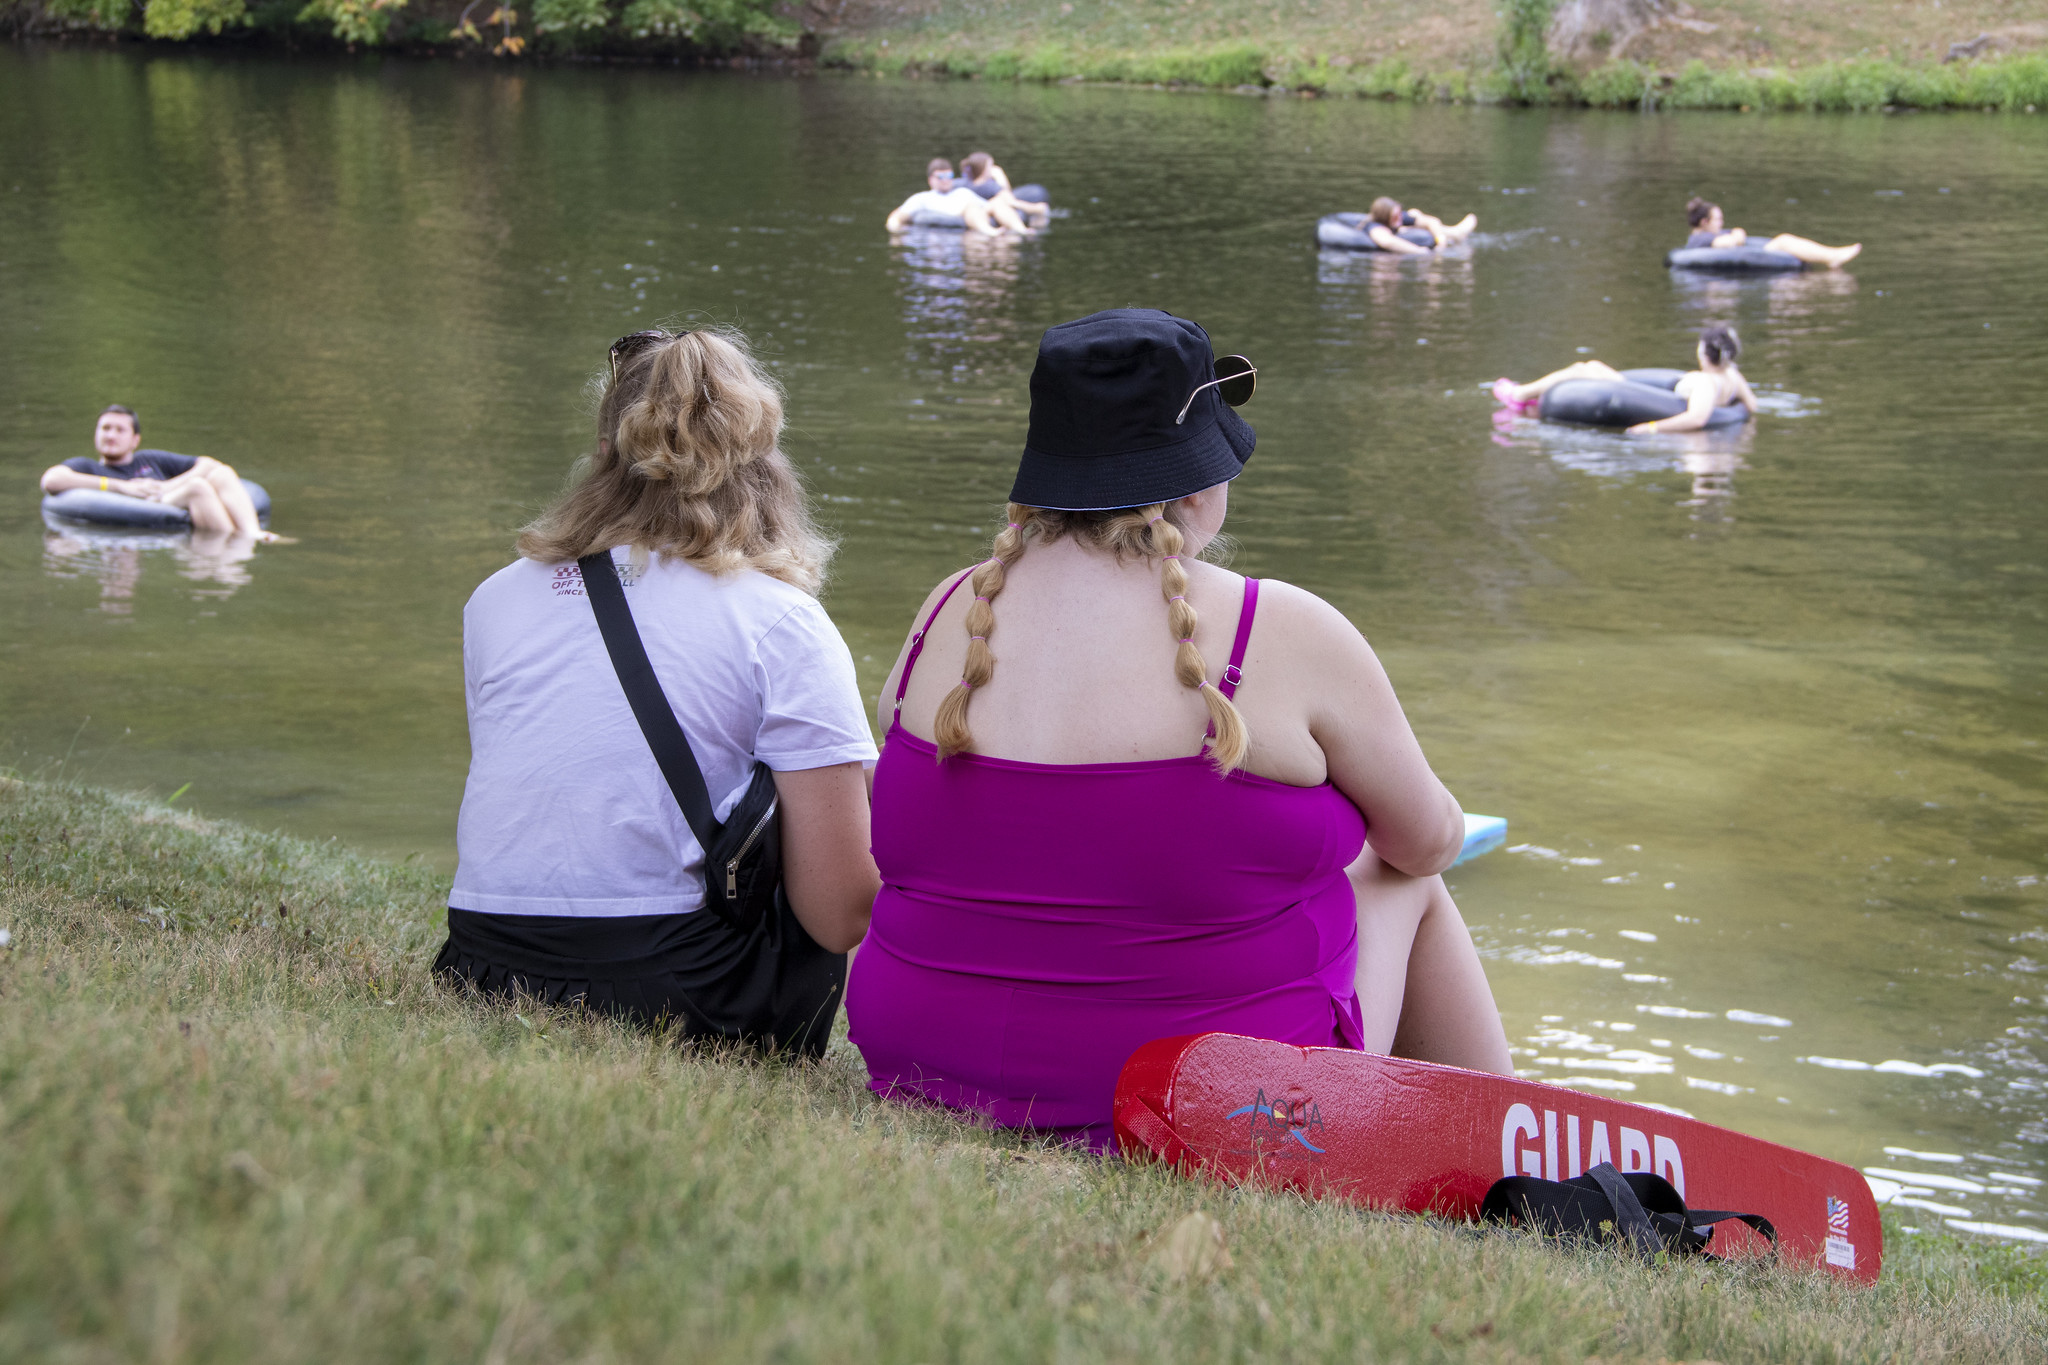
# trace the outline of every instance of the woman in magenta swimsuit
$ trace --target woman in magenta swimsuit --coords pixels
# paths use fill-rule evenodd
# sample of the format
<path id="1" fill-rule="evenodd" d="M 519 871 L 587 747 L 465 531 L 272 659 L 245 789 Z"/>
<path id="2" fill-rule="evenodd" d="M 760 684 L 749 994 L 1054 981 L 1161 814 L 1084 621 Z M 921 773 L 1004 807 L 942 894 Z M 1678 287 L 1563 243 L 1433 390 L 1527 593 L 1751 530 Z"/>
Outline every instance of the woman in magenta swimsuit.
<path id="1" fill-rule="evenodd" d="M 1106 1146 L 1114 1080 L 1131 1051 L 1154 1038 L 1212 1030 L 1385 1052 L 1501 1073 L 1511 1070 L 1505 1037 L 1474 947 L 1440 876 L 1462 846 L 1460 807 L 1430 770 L 1374 653 L 1342 614 L 1300 588 L 1246 579 L 1196 558 L 1222 528 L 1229 490 L 1256 438 L 1231 407 L 1249 398 L 1256 371 L 1241 356 L 1216 359 L 1201 327 L 1155 310 L 1122 309 L 1059 325 L 1045 333 L 1034 372 L 1027 447 L 990 560 L 935 587 L 881 697 L 887 738 L 874 779 L 874 852 L 884 883 L 849 985 L 849 1022 L 876 1089 Z"/>

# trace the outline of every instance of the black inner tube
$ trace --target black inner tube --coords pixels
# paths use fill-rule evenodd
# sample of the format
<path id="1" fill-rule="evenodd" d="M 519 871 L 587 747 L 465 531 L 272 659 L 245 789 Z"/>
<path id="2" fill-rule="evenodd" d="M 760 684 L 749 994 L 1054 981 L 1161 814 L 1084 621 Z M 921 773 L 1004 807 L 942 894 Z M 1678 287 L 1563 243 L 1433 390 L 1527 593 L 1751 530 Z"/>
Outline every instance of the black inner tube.
<path id="1" fill-rule="evenodd" d="M 1621 380 L 1575 379 L 1559 382 L 1543 394 L 1538 415 L 1546 421 L 1619 428 L 1675 417 L 1687 410 L 1687 401 L 1672 390 L 1685 371 L 1658 368 L 1623 371 Z M 1739 403 L 1716 407 L 1706 423 L 1708 429 L 1737 425 L 1747 421 L 1751 414 Z"/>
<path id="2" fill-rule="evenodd" d="M 1370 235 L 1371 220 L 1369 214 L 1354 212 L 1340 212 L 1327 215 L 1318 221 L 1317 240 L 1323 246 L 1356 251 L 1385 251 Z M 1436 239 L 1426 228 L 1404 227 L 1396 233 L 1403 240 L 1417 246 L 1434 249 Z"/>
<path id="3" fill-rule="evenodd" d="M 190 515 L 184 509 L 95 488 L 69 490 L 42 498 L 41 509 L 44 515 L 95 526 L 161 532 L 179 532 L 191 529 Z M 243 478 L 242 483 L 257 511 L 260 524 L 267 527 L 271 509 L 271 498 L 261 485 Z"/>

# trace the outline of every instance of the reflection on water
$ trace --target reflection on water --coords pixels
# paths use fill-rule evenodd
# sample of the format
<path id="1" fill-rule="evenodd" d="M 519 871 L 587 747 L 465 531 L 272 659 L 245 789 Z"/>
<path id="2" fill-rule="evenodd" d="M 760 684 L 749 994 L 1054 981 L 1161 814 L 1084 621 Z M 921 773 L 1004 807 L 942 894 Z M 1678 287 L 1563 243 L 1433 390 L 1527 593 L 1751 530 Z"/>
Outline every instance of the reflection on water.
<path id="1" fill-rule="evenodd" d="M 1321 248 L 1316 252 L 1319 307 L 1324 335 L 1331 344 L 1349 345 L 1368 338 L 1385 340 L 1402 331 L 1412 332 L 1438 322 L 1446 311 L 1469 314 L 1475 281 L 1472 244 L 1467 243 L 1423 257 Z M 1426 343 L 1428 337 L 1414 337 L 1409 344 Z"/>
<path id="2" fill-rule="evenodd" d="M 146 558 L 173 566 L 178 577 L 196 585 L 185 593 L 194 602 L 221 602 L 252 581 L 246 565 L 255 557 L 256 543 L 252 537 L 191 532 L 172 534 L 142 534 L 100 530 L 46 516 L 43 542 L 44 572 L 56 580 L 92 579 L 99 587 L 98 612 L 121 617 L 132 616 Z"/>
<path id="3" fill-rule="evenodd" d="M 1824 313 L 1824 305 L 1855 297 L 1860 290 L 1855 276 L 1847 270 L 1814 269 L 1805 271 L 1744 276 L 1675 268 L 1669 272 L 1678 293 L 1702 313 L 1702 321 L 1731 320 L 1745 313 L 1756 315 L 1759 310 L 1747 306 L 1756 300 L 1761 302 L 1760 316 L 1777 325 L 1791 324 Z"/>
<path id="4" fill-rule="evenodd" d="M 1492 414 L 1493 442 L 1505 448 L 1538 453 L 1561 467 L 1599 478 L 1618 479 L 1673 470 L 1690 476 L 1689 495 L 1675 504 L 1690 510 L 1694 522 L 1721 525 L 1733 519 L 1734 475 L 1747 466 L 1744 458 L 1755 442 L 1755 423 L 1701 431 L 1629 436 L 1618 430 L 1553 423 L 1499 409 Z M 1798 410 L 1799 401 L 1796 395 L 1784 395 L 1779 410 Z"/>
<path id="5" fill-rule="evenodd" d="M 1020 276 L 1020 255 L 1032 244 L 1013 235 L 991 236 L 974 232 L 914 226 L 891 235 L 892 254 L 899 268 L 899 288 L 908 340 L 925 343 L 927 361 L 973 353 L 975 345 L 1009 341 L 1017 334 L 1018 324 L 1007 304 L 1015 296 Z"/>
<path id="6" fill-rule="evenodd" d="M 460 678 L 460 608 L 591 439 L 584 386 L 613 338 L 666 318 L 739 324 L 788 387 L 789 449 L 843 546 L 827 601 L 872 696 L 930 584 L 980 556 L 1014 472 L 1039 329 L 1105 306 L 1163 306 L 1259 363 L 1258 452 L 1231 498 L 1238 567 L 1322 594 L 1373 639 L 1433 763 L 1469 807 L 1507 817 L 1517 847 L 1459 868 L 1454 880 L 1527 1075 L 1626 1095 L 1857 1162 L 1937 1225 L 2047 1229 L 2048 1051 L 2048 553 L 2039 529 L 2048 277 L 2038 267 L 2048 121 L 2021 118 L 1861 119 L 1698 116 L 1402 106 L 975 83 L 775 80 L 636 69 L 499 71 L 402 62 L 275 62 L 0 47 L 0 340 L 11 388 L 0 413 L 0 486 L 20 490 L 13 521 L 0 518 L 0 763 L 170 791 L 192 779 L 195 808 L 446 862 L 466 758 Z M 111 396 L 141 408 L 155 440 L 220 457 L 269 486 L 298 545 L 256 563 L 182 544 L 104 545 L 36 523 L 33 482 Z M 1489 383 L 1579 358 L 1684 363 L 1704 321 L 1735 324 L 1764 410 L 1738 431 L 1643 438 L 1492 418 Z M 934 148 L 986 147 L 1055 188 L 1073 213 L 1030 242 L 881 230 Z M 1738 186 L 1757 205 L 1798 197 L 1798 231 L 1865 243 L 1854 270 L 1739 280 L 1669 272 L 1686 198 Z M 1418 261 L 1318 252 L 1312 225 L 1371 186 L 1481 216 L 1470 250 Z"/>

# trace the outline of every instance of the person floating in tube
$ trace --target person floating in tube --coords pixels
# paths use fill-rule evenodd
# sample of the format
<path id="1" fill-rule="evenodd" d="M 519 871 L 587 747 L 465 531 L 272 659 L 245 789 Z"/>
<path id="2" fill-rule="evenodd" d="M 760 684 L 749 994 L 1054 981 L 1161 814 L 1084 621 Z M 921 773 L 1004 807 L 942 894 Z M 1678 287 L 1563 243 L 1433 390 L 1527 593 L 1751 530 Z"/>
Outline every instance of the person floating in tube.
<path id="1" fill-rule="evenodd" d="M 97 457 L 76 456 L 52 466 L 41 475 L 40 487 L 47 496 L 83 488 L 112 493 L 185 509 L 195 532 L 201 535 L 232 535 L 266 543 L 290 543 L 286 538 L 264 529 L 249 495 L 232 466 L 208 457 L 196 457 L 140 448 L 139 419 L 131 408 L 117 404 L 108 406 L 98 417 L 94 440 Z"/>
<path id="2" fill-rule="evenodd" d="M 887 216 L 886 224 L 888 231 L 897 232 L 913 224 L 914 215 L 922 211 L 959 217 L 967 230 L 990 236 L 999 236 L 1005 228 L 1027 235 L 1032 231 L 1014 209 L 998 201 L 987 201 L 969 187 L 955 179 L 952 163 L 944 158 L 934 158 L 927 164 L 927 189 L 914 193 Z"/>
<path id="3" fill-rule="evenodd" d="M 1710 248 L 1727 249 L 1751 245 L 1751 239 L 1744 228 L 1726 228 L 1724 212 L 1719 205 L 1695 196 L 1687 204 L 1687 221 L 1691 230 L 1685 245 L 1686 249 Z M 1863 245 L 1856 243 L 1841 247 L 1830 247 L 1793 234 L 1779 234 L 1761 243 L 1763 249 L 1793 256 L 1805 263 L 1838 268 L 1860 254 Z"/>
<path id="4" fill-rule="evenodd" d="M 1425 254 L 1431 250 L 1465 242 L 1476 227 L 1476 216 L 1469 213 L 1456 224 L 1447 225 L 1435 216 L 1404 206 L 1393 198 L 1383 196 L 1374 200 L 1369 212 L 1366 230 L 1376 246 L 1383 251 L 1406 254 Z M 1434 238 L 1434 247 L 1426 247 L 1401 236 L 1402 228 L 1422 229 Z"/>
<path id="5" fill-rule="evenodd" d="M 1624 434 L 1635 435 L 1703 430 L 1717 407 L 1740 403 L 1751 415 L 1758 409 L 1756 396 L 1736 364 L 1742 346 L 1735 331 L 1725 324 L 1712 323 L 1701 330 L 1696 350 L 1699 368 L 1678 379 L 1673 391 L 1688 402 L 1685 413 L 1627 427 Z M 1538 410 L 1544 393 L 1565 380 L 1584 379 L 1628 382 L 1625 375 L 1602 361 L 1590 360 L 1576 363 L 1523 385 L 1505 377 L 1497 380 L 1491 390 L 1496 400 L 1515 413 L 1534 415 Z"/>
<path id="6" fill-rule="evenodd" d="M 1000 204 L 1031 220 L 1035 226 L 1042 226 L 1050 219 L 1050 207 L 1048 203 L 1036 200 L 1019 199 L 1007 174 L 988 152 L 976 151 L 963 158 L 960 164 L 962 174 L 955 183 L 966 187 L 991 204 Z"/>

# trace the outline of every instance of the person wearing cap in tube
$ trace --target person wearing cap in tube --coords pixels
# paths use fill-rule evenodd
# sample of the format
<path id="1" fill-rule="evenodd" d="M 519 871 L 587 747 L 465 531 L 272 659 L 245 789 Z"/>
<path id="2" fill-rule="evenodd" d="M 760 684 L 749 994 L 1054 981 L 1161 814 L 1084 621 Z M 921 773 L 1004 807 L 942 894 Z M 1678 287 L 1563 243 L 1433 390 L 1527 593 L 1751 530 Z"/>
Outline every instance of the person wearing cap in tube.
<path id="1" fill-rule="evenodd" d="M 882 692 L 879 720 L 888 733 L 874 781 L 873 847 L 883 884 L 849 987 L 849 1024 L 877 1092 L 928 1101 L 1101 1148 L 1110 1143 L 1112 1090 L 1124 1060 L 1151 1039 L 1212 1030 L 1384 1052 L 1504 1074 L 1512 1070 L 1504 1032 L 1474 945 L 1441 878 L 1463 843 L 1460 806 L 1430 769 L 1381 665 L 1360 632 L 1329 603 L 1283 582 L 1247 579 L 1198 557 L 1215 539 L 1256 436 L 1234 409 L 1252 396 L 1258 370 L 1245 356 L 1216 357 L 1201 326 L 1155 309 L 1112 309 L 1047 330 L 1032 374 L 1028 440 L 990 558 L 933 589 Z"/>

